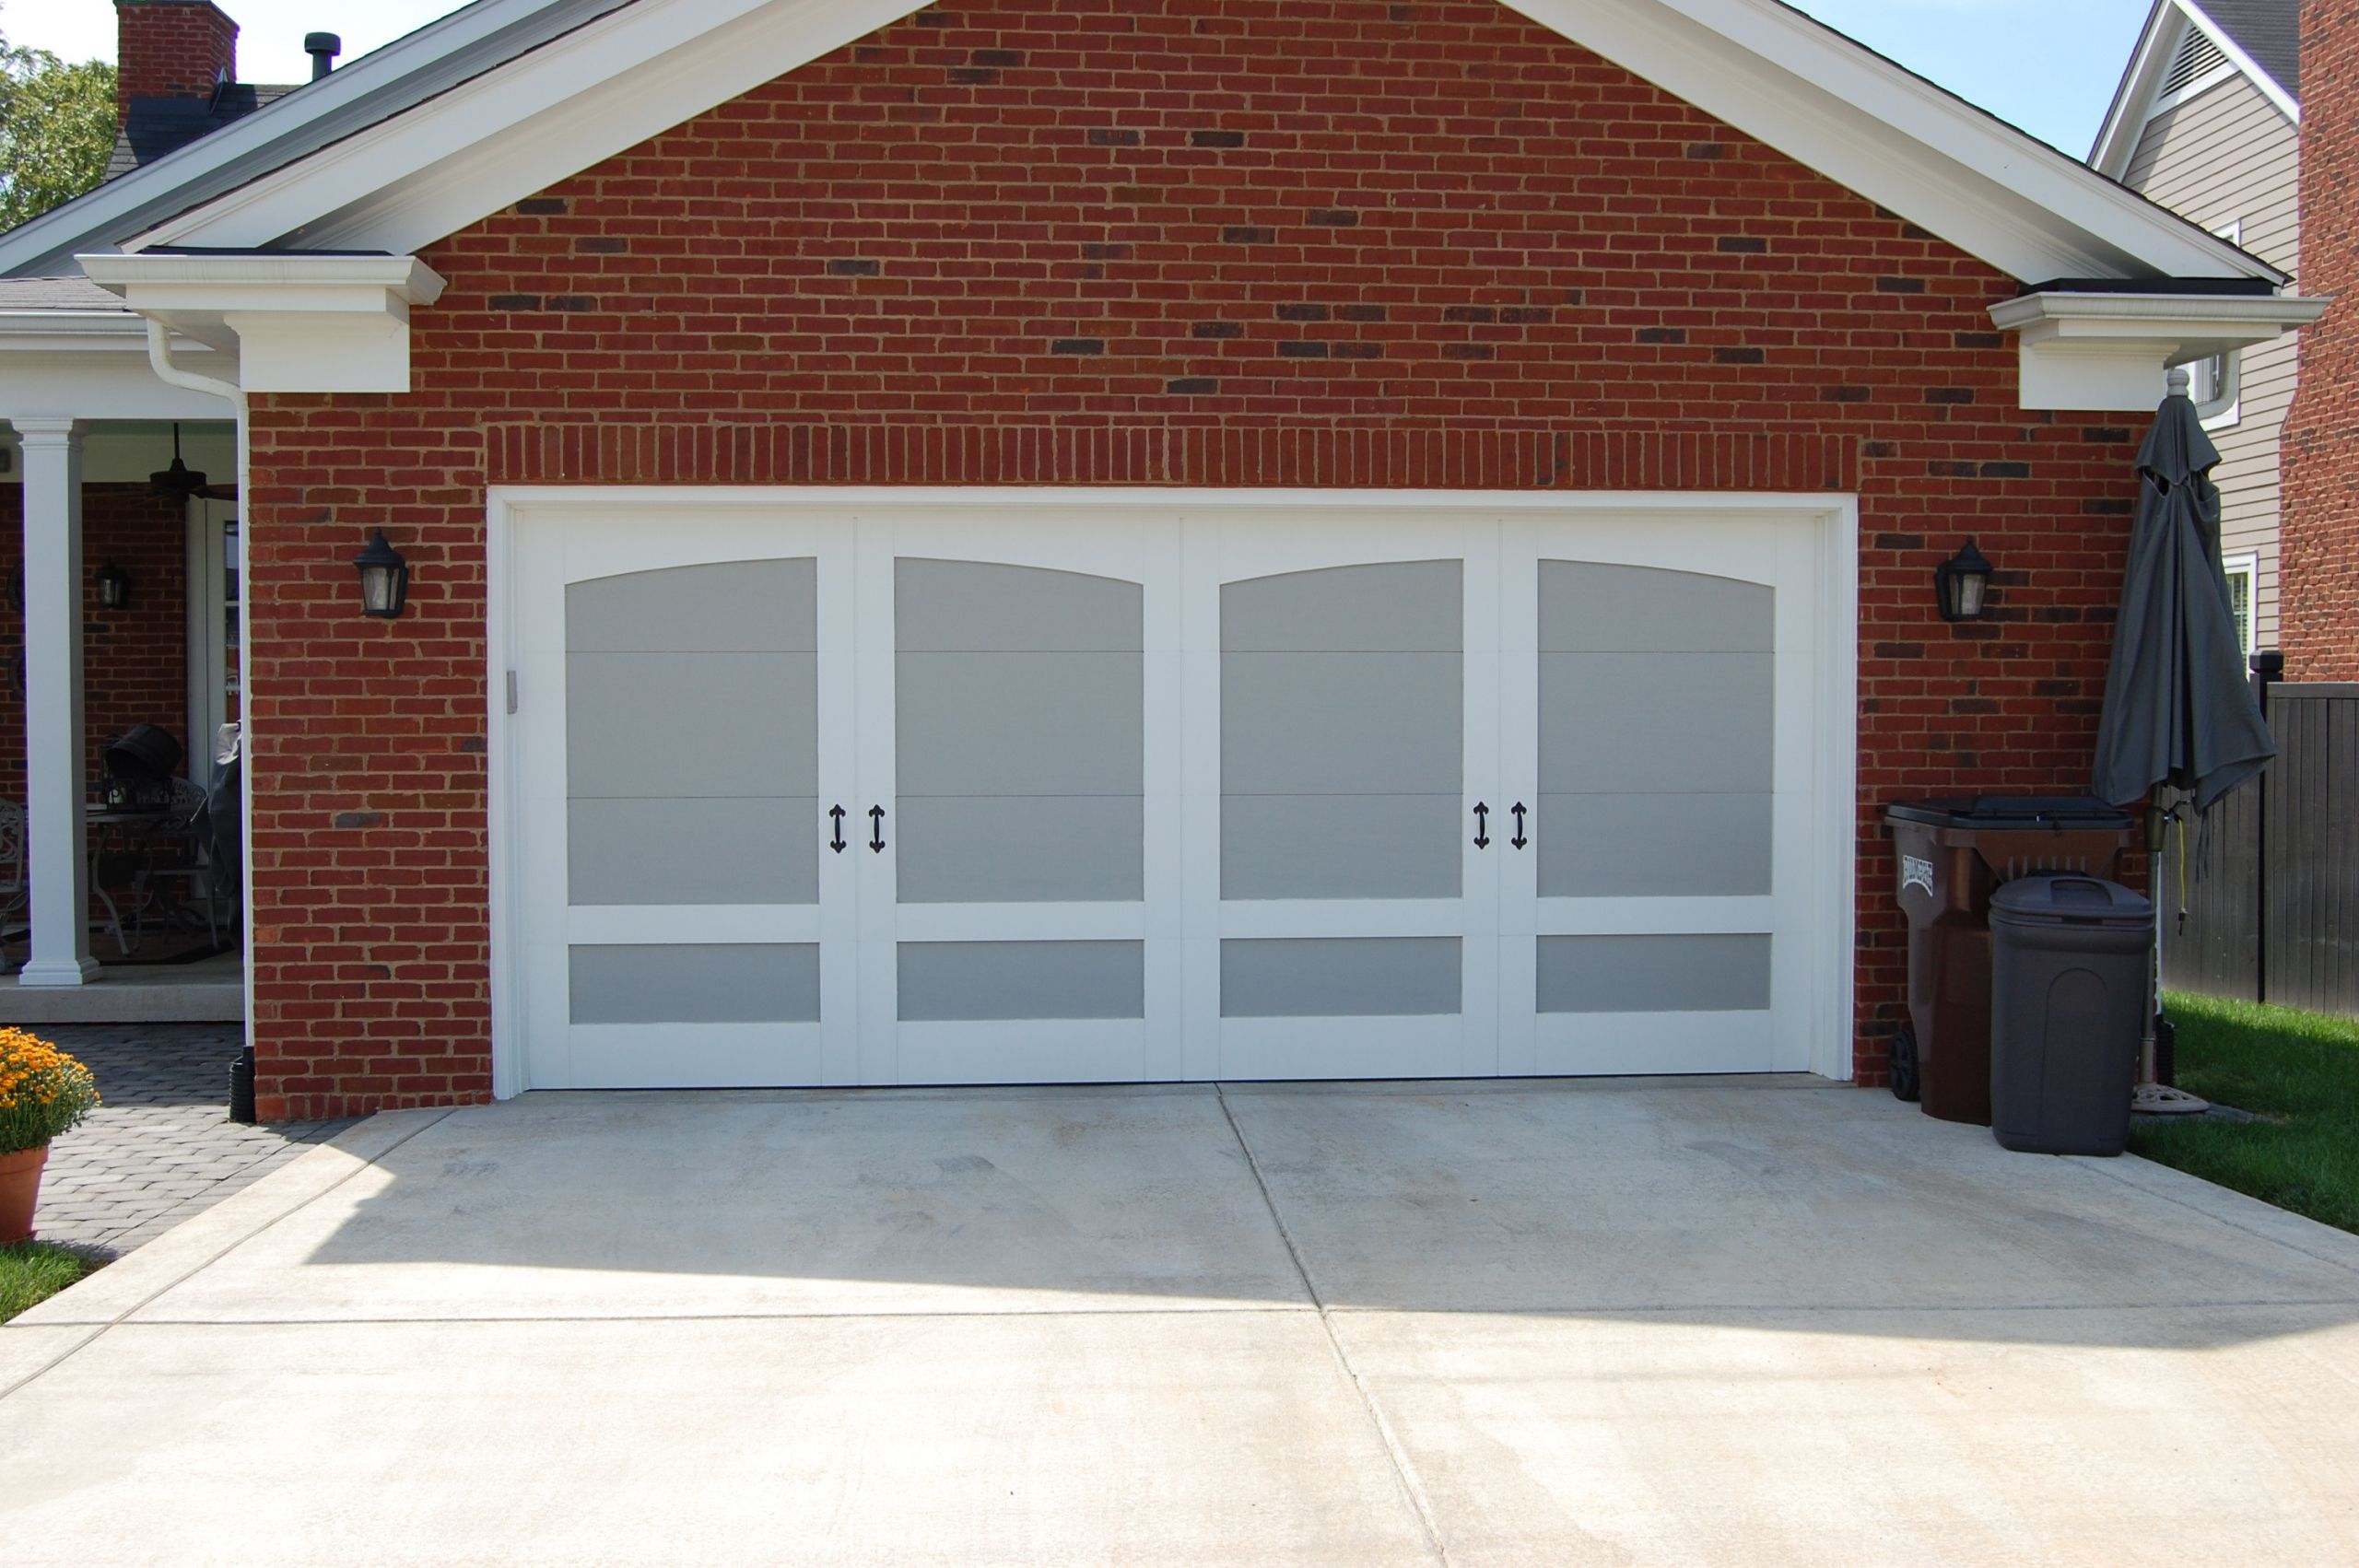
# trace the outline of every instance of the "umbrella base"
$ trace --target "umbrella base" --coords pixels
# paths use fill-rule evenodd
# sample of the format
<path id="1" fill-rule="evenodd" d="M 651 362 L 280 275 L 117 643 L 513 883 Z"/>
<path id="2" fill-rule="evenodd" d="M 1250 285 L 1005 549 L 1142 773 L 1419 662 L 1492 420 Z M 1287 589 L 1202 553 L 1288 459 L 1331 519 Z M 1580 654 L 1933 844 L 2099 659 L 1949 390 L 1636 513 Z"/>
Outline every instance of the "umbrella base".
<path id="1" fill-rule="evenodd" d="M 2165 1116 L 2197 1115 L 2210 1111 L 2210 1103 L 2187 1092 L 2157 1083 L 2140 1083 L 2134 1088 L 2131 1107 L 2133 1114 Z"/>

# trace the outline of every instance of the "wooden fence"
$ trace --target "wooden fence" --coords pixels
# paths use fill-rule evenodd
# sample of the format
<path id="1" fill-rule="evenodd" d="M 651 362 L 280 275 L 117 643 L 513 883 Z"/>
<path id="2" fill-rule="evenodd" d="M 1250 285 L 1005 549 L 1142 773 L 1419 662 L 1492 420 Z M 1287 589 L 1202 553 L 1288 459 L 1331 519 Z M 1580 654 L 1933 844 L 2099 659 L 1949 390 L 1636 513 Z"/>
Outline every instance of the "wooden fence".
<path id="1" fill-rule="evenodd" d="M 2261 781 L 2226 796 L 2205 820 L 2170 830 L 2158 860 L 2155 894 L 2165 908 L 2165 964 L 2167 985 L 2176 989 L 2359 1016 L 2359 685 L 2271 684 L 2260 688 L 2280 754 Z"/>

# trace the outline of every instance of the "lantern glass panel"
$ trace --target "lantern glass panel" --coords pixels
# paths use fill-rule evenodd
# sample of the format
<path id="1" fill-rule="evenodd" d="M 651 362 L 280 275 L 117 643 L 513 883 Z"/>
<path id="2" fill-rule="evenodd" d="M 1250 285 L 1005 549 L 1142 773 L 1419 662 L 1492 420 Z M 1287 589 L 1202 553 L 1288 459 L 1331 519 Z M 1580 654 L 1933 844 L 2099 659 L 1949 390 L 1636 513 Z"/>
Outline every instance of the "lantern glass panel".
<path id="1" fill-rule="evenodd" d="M 359 568 L 365 611 L 373 615 L 389 615 L 395 610 L 401 567 L 371 565 Z"/>

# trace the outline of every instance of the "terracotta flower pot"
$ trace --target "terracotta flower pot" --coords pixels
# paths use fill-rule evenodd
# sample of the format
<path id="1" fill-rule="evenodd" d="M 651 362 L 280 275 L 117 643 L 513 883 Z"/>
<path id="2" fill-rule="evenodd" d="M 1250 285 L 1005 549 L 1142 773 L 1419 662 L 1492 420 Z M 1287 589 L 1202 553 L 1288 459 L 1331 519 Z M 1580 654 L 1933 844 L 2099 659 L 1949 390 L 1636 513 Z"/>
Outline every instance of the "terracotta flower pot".
<path id="1" fill-rule="evenodd" d="M 20 1153 L 0 1155 L 0 1246 L 29 1241 L 34 1235 L 33 1219 L 41 1176 L 48 1153 L 47 1145 Z"/>

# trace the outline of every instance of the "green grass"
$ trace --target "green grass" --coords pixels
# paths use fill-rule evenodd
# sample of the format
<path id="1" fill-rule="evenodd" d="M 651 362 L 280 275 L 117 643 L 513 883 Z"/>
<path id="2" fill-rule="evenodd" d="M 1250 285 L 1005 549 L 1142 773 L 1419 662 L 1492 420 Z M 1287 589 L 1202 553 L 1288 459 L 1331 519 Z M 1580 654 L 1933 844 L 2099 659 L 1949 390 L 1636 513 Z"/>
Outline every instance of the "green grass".
<path id="1" fill-rule="evenodd" d="M 2130 1148 L 2139 1154 L 2348 1231 L 2359 1232 L 2359 1021 L 2208 998 L 2173 995 L 2165 1006 L 2177 1029 L 2177 1079 L 2180 1087 L 2209 1099 L 2270 1118 L 2264 1122 L 2240 1123 L 2207 1118 L 2175 1121 L 2142 1118 L 2132 1130 Z"/>
<path id="2" fill-rule="evenodd" d="M 5 1322 L 77 1281 L 98 1266 L 92 1259 L 76 1251 L 35 1241 L 0 1248 L 0 1322 Z"/>

